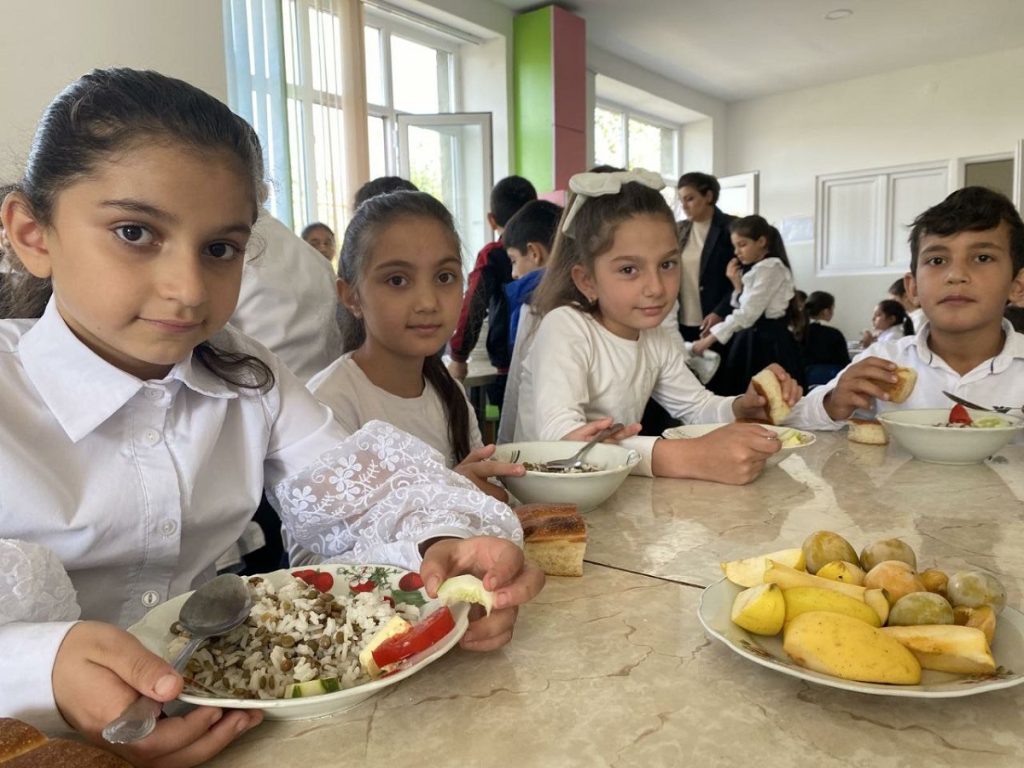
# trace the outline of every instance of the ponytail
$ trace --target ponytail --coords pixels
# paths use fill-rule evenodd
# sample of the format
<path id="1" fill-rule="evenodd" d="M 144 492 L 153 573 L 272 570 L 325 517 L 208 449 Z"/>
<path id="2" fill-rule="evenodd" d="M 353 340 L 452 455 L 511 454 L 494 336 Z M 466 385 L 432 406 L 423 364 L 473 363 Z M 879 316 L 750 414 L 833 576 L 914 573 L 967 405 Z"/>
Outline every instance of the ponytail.
<path id="1" fill-rule="evenodd" d="M 425 358 L 423 368 L 423 375 L 428 384 L 434 388 L 441 400 L 449 427 L 449 438 L 453 449 L 455 465 L 459 463 L 470 453 L 469 429 L 470 419 L 468 406 L 465 395 L 448 371 L 442 360 L 441 351 L 432 356 Z"/>

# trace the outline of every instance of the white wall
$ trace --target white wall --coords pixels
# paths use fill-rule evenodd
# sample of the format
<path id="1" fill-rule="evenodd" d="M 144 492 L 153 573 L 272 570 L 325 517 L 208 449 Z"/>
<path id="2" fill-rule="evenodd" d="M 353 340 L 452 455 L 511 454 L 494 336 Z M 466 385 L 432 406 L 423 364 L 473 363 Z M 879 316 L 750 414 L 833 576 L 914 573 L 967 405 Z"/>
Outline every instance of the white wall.
<path id="1" fill-rule="evenodd" d="M 0 181 L 16 180 L 21 174 L 28 148 L 41 112 L 62 87 L 84 73 L 96 67 L 121 66 L 153 69 L 188 81 L 225 101 L 227 94 L 221 3 L 217 0 L 89 0 L 85 2 L 58 2 L 35 0 L 4 0 L 0 25 L 0 91 Z"/>
<path id="2" fill-rule="evenodd" d="M 1019 139 L 1024 138 L 1024 99 L 1020 98 L 1020 77 L 1024 69 L 1024 48 L 1009 51 L 901 70 L 891 73 L 730 104 L 726 114 L 726 174 L 760 169 L 760 212 L 776 225 L 783 217 L 814 215 L 815 175 L 1011 151 Z M 827 290 L 837 295 L 837 325 L 850 337 L 868 325 L 871 309 L 897 275 L 883 274 L 858 277 L 815 278 L 813 244 L 795 244 L 790 250 L 798 286 L 806 290 Z"/>

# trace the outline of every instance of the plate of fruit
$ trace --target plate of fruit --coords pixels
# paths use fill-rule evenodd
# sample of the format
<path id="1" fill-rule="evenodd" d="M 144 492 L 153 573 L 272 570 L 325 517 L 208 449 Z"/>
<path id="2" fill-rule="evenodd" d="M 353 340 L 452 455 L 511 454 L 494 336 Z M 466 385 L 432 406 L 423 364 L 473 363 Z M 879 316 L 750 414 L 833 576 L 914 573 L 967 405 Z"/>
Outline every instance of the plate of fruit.
<path id="1" fill-rule="evenodd" d="M 819 531 L 809 535 L 802 546 L 721 564 L 726 577 L 703 591 L 698 615 L 707 632 L 739 655 L 784 674 L 826 686 L 875 695 L 926 698 L 961 697 L 1014 686 L 1024 682 L 1024 614 L 1006 605 L 1006 591 L 993 575 L 973 569 L 948 573 L 934 568 L 918 571 L 915 552 L 898 538 L 876 541 L 858 554 L 846 540 L 833 532 Z"/>
<path id="2" fill-rule="evenodd" d="M 245 578 L 252 600 L 249 616 L 242 626 L 199 647 L 184 669 L 185 687 L 179 698 L 187 703 L 228 708 L 258 708 L 270 719 L 298 719 L 328 715 L 354 706 L 377 692 L 422 670 L 454 647 L 468 628 L 469 602 L 482 602 L 489 612 L 490 595 L 474 575 L 451 577 L 439 587 L 437 600 L 427 597 L 419 574 L 388 565 L 322 565 L 315 568 L 279 571 Z M 190 637 L 176 620 L 189 592 L 156 607 L 129 630 L 150 650 L 170 660 Z"/>

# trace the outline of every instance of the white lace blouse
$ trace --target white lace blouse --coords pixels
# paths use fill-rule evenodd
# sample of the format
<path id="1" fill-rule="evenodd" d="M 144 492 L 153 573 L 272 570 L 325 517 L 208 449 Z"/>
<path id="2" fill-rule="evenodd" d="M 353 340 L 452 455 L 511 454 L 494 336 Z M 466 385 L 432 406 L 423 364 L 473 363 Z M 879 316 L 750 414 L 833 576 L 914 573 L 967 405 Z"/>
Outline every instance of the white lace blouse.
<path id="1" fill-rule="evenodd" d="M 214 560 L 239 537 L 266 488 L 276 498 L 284 524 L 298 542 L 327 559 L 390 563 L 418 569 L 420 543 L 439 536 L 495 535 L 521 542 L 521 529 L 512 511 L 445 468 L 442 457 L 421 441 L 382 422 L 373 422 L 349 436 L 291 373 L 264 348 L 229 327 L 213 340 L 218 347 L 256 354 L 273 369 L 277 384 L 265 394 L 230 385 L 190 358 L 180 363 L 161 381 L 142 381 L 101 360 L 70 332 L 52 303 L 39 321 L 0 321 L 0 580 L 0 716 L 17 716 L 46 728 L 61 727 L 49 683 L 54 657 L 72 621 L 86 617 L 127 627 L 160 602 L 191 589 L 212 576 Z"/>

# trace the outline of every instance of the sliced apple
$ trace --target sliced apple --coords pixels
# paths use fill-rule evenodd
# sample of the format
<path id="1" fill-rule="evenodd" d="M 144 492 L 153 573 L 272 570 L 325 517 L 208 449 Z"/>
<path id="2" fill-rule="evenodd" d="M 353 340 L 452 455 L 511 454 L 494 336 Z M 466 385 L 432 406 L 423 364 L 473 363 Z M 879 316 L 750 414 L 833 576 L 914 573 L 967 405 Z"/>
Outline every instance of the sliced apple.
<path id="1" fill-rule="evenodd" d="M 740 560 L 720 563 L 721 567 L 727 579 L 731 582 L 740 586 L 749 588 L 764 583 L 764 575 L 769 560 L 777 562 L 799 571 L 803 571 L 805 564 L 804 554 L 801 548 L 791 548 Z"/>

